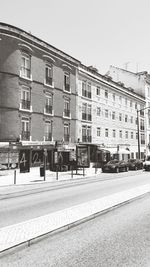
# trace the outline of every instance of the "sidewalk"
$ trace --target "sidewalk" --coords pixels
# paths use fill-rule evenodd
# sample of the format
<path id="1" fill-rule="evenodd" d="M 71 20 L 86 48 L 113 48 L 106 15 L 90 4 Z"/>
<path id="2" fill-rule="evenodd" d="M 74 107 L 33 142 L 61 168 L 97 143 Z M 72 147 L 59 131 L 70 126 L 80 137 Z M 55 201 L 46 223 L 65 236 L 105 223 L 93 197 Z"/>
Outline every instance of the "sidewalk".
<path id="1" fill-rule="evenodd" d="M 31 169 L 30 167 L 30 172 L 24 173 L 20 173 L 20 169 L 12 170 L 0 171 L 0 187 L 3 186 L 18 185 L 22 185 L 33 184 L 50 182 L 63 181 L 69 180 L 80 179 L 86 177 L 94 176 L 99 174 L 101 173 L 101 169 L 97 169 L 97 171 L 95 174 L 95 168 L 90 168 L 84 169 L 85 173 L 85 176 L 83 176 L 83 171 L 82 169 L 78 170 L 78 174 L 76 174 L 76 170 L 73 171 L 73 178 L 71 171 L 63 172 L 58 172 L 58 179 L 57 177 L 57 173 L 52 171 L 46 170 L 46 178 L 44 182 L 44 177 L 40 177 L 40 167 L 32 167 Z M 15 179 L 15 171 L 16 173 L 16 182 Z"/>

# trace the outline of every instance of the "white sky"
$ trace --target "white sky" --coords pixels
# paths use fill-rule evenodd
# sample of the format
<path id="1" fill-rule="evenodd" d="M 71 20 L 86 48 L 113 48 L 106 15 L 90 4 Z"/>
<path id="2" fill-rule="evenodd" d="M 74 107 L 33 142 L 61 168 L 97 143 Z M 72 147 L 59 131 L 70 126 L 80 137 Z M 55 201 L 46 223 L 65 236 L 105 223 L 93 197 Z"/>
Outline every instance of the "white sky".
<path id="1" fill-rule="evenodd" d="M 23 1 L 19 0 L 0 0 L 0 21 L 11 24 L 26 31 L 31 31 L 32 34 L 74 57 L 87 66 L 92 65 L 98 68 L 100 73 L 105 74 L 109 68 L 109 65 L 114 65 L 125 69 L 125 63 L 130 62 L 127 64 L 128 70 L 137 71 L 147 70 L 150 73 L 150 57 L 149 53 L 150 49 L 150 36 L 149 32 L 150 24 L 150 0 L 74 0 L 27 0 Z"/>

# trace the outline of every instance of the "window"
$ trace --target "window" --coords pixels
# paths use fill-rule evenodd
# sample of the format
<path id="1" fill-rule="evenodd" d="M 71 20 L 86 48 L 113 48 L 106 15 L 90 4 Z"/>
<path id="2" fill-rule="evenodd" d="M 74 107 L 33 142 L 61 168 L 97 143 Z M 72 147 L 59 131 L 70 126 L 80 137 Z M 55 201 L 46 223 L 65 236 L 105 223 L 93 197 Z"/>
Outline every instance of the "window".
<path id="1" fill-rule="evenodd" d="M 91 98 L 91 83 L 88 83 L 87 86 L 87 97 L 90 98 Z"/>
<path id="2" fill-rule="evenodd" d="M 144 131 L 145 129 L 144 120 L 142 119 L 140 119 L 140 130 Z"/>
<path id="3" fill-rule="evenodd" d="M 45 84 L 51 86 L 53 85 L 53 70 L 52 66 L 47 64 L 45 68 Z"/>
<path id="4" fill-rule="evenodd" d="M 130 121 L 132 124 L 133 122 L 133 116 L 131 116 Z"/>
<path id="5" fill-rule="evenodd" d="M 121 105 L 122 102 L 122 98 L 123 97 L 119 96 L 119 101 Z"/>
<path id="6" fill-rule="evenodd" d="M 69 142 L 70 134 L 70 127 L 68 123 L 64 123 L 64 140 L 65 142 Z"/>
<path id="7" fill-rule="evenodd" d="M 86 81 L 82 81 L 82 96 L 86 97 Z"/>
<path id="8" fill-rule="evenodd" d="M 125 98 L 125 106 L 127 106 L 127 98 Z"/>
<path id="9" fill-rule="evenodd" d="M 92 121 L 92 106 L 91 105 L 86 103 L 82 103 L 82 118 L 83 120 Z"/>
<path id="10" fill-rule="evenodd" d="M 24 140 L 30 140 L 30 125 L 29 118 L 23 117 L 22 116 L 21 125 L 21 139 Z"/>
<path id="11" fill-rule="evenodd" d="M 20 73 L 21 77 L 30 79 L 31 77 L 31 56 L 27 55 L 29 54 L 22 53 L 21 62 L 21 71 Z"/>
<path id="12" fill-rule="evenodd" d="M 106 128 L 105 131 L 105 137 L 108 137 L 108 128 Z"/>
<path id="13" fill-rule="evenodd" d="M 64 74 L 64 89 L 65 91 L 70 92 L 70 74 L 66 72 Z"/>
<path id="14" fill-rule="evenodd" d="M 108 98 L 108 90 L 105 89 L 105 98 Z"/>
<path id="15" fill-rule="evenodd" d="M 128 139 L 128 131 L 125 131 L 125 138 Z"/>
<path id="16" fill-rule="evenodd" d="M 21 109 L 28 110 L 30 110 L 31 101 L 30 100 L 31 96 L 30 95 L 30 88 L 25 86 L 22 86 L 21 93 L 21 107 L 20 105 Z"/>
<path id="17" fill-rule="evenodd" d="M 119 121 L 122 121 L 122 115 L 123 114 L 119 113 Z"/>
<path id="18" fill-rule="evenodd" d="M 97 136 L 100 137 L 101 135 L 101 128 L 99 126 L 97 129 Z"/>
<path id="19" fill-rule="evenodd" d="M 113 130 L 113 135 L 112 135 L 114 139 L 116 136 L 116 130 Z"/>
<path id="20" fill-rule="evenodd" d="M 64 117 L 70 117 L 70 99 L 66 98 L 64 100 Z"/>
<path id="21" fill-rule="evenodd" d="M 83 125 L 82 128 L 82 142 L 90 142 L 91 144 L 92 140 L 91 131 L 91 126 Z"/>
<path id="22" fill-rule="evenodd" d="M 130 100 L 130 107 L 134 106 L 133 105 L 132 100 Z"/>
<path id="23" fill-rule="evenodd" d="M 53 108 L 53 99 L 52 94 L 47 93 L 45 99 L 45 113 L 50 114 L 52 114 Z"/>
<path id="24" fill-rule="evenodd" d="M 135 109 L 137 109 L 137 103 L 135 103 Z"/>
<path id="25" fill-rule="evenodd" d="M 128 122 L 128 115 L 125 115 L 125 122 Z"/>
<path id="26" fill-rule="evenodd" d="M 108 118 L 108 110 L 105 110 L 105 117 Z"/>
<path id="27" fill-rule="evenodd" d="M 115 120 L 115 112 L 112 112 L 112 120 Z"/>
<path id="28" fill-rule="evenodd" d="M 119 137 L 122 138 L 122 130 L 120 130 L 119 133 Z"/>
<path id="29" fill-rule="evenodd" d="M 133 132 L 131 132 L 131 139 L 133 139 Z"/>
<path id="30" fill-rule="evenodd" d="M 97 107 L 97 116 L 100 116 L 101 114 L 101 108 L 99 107 Z"/>
<path id="31" fill-rule="evenodd" d="M 91 98 L 91 83 L 88 82 L 87 84 L 86 81 L 82 81 L 82 96 L 84 97 Z"/>
<path id="32" fill-rule="evenodd" d="M 46 121 L 45 124 L 45 141 L 52 141 L 52 123 L 50 121 Z"/>
<path id="33" fill-rule="evenodd" d="M 96 88 L 96 92 L 97 96 L 100 96 L 100 87 L 98 85 Z"/>
<path id="34" fill-rule="evenodd" d="M 141 144 L 143 144 L 144 146 L 145 142 L 145 134 L 141 134 Z"/>

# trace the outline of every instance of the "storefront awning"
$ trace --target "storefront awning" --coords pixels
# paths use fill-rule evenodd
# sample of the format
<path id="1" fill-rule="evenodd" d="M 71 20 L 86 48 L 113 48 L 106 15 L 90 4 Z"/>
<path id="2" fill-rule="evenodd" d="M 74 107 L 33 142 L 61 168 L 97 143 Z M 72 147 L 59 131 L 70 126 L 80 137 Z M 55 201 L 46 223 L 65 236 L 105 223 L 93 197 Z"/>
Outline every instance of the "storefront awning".
<path id="1" fill-rule="evenodd" d="M 107 150 L 109 150 L 111 154 L 130 154 L 130 151 L 126 149 L 122 149 L 124 148 L 120 149 L 119 150 L 118 152 L 116 148 L 110 148 Z"/>

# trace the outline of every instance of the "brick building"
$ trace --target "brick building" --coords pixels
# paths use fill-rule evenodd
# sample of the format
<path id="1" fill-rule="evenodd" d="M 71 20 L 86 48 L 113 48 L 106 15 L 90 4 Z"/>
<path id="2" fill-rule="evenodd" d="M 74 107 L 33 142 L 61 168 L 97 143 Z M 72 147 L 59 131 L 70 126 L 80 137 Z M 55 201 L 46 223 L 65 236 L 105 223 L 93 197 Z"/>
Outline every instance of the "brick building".
<path id="1" fill-rule="evenodd" d="M 14 141 L 19 140 L 24 142 L 31 141 L 51 141 L 62 140 L 66 143 L 73 142 L 75 141 L 75 125 L 76 87 L 76 69 L 79 63 L 79 61 L 28 33 L 15 27 L 2 23 L 0 25 L 0 52 L 1 50 L 0 60 L 0 141 Z"/>
<path id="2" fill-rule="evenodd" d="M 74 147 L 77 143 L 94 145 L 108 149 L 113 154 L 120 153 L 120 158 L 133 157 L 137 157 L 138 148 L 137 135 L 137 108 L 145 107 L 145 100 L 143 96 L 135 93 L 123 85 L 113 81 L 109 77 L 99 74 L 95 68 L 85 66 L 78 60 L 34 36 L 16 27 L 2 23 L 0 23 L 0 49 L 1 53 L 0 58 L 0 142 L 20 141 L 23 144 L 32 144 L 40 142 L 48 145 L 62 142 L 65 148 Z M 141 151 L 143 158 L 145 146 L 145 137 L 144 118 L 141 130 Z"/>

